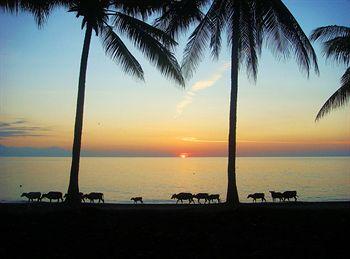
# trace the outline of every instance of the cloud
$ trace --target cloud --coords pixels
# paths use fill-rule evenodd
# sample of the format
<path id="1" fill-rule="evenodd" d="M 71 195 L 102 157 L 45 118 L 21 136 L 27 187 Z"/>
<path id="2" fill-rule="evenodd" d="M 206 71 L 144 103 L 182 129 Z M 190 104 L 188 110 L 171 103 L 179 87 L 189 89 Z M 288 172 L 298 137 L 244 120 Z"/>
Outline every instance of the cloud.
<path id="1" fill-rule="evenodd" d="M 30 125 L 30 123 L 23 119 L 16 119 L 18 120 L 10 121 L 0 121 L 0 139 L 15 137 L 41 136 L 46 135 L 45 131 L 46 132 L 51 130 L 45 127 L 35 126 Z"/>
<path id="2" fill-rule="evenodd" d="M 183 112 L 186 107 L 192 103 L 195 96 L 197 92 L 208 88 L 214 85 L 223 75 L 226 70 L 230 67 L 230 62 L 225 62 L 209 79 L 205 80 L 201 80 L 194 83 L 189 91 L 187 91 L 185 96 L 182 101 L 179 102 L 176 107 L 176 113 L 175 118 L 178 118 Z"/>
<path id="3" fill-rule="evenodd" d="M 180 140 L 188 142 L 192 142 L 207 143 L 225 143 L 228 141 L 226 140 L 211 140 L 203 139 L 199 139 L 192 137 L 183 137 L 181 138 L 180 139 Z"/>

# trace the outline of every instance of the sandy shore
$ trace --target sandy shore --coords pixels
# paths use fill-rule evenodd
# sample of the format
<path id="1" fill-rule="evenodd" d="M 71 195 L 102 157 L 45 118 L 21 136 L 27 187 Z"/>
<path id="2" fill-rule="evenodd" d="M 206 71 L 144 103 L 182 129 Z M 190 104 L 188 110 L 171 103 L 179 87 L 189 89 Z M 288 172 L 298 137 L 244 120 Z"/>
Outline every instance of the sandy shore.
<path id="1" fill-rule="evenodd" d="M 350 202 L 299 202 L 291 203 L 242 204 L 236 211 L 228 210 L 219 205 L 166 205 L 84 204 L 81 209 L 72 211 L 62 204 L 51 204 L 47 203 L 31 204 L 22 203 L 12 204 L 0 204 L 0 228 L 2 239 L 0 249 L 0 258 L 21 258 L 25 257 L 52 258 L 157 258 L 261 258 L 267 256 L 271 258 L 346 258 L 348 254 L 348 240 L 350 212 Z"/>

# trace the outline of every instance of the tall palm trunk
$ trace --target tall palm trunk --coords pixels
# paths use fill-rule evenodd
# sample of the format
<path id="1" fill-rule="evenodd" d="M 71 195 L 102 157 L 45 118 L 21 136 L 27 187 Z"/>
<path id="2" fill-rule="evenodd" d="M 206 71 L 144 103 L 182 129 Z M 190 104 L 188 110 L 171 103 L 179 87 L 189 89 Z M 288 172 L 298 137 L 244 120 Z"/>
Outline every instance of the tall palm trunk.
<path id="1" fill-rule="evenodd" d="M 238 58 L 239 32 L 239 16 L 237 13 L 234 18 L 233 24 L 233 37 L 231 53 L 231 87 L 230 104 L 229 127 L 228 155 L 228 181 L 227 196 L 226 201 L 228 206 L 232 207 L 236 207 L 238 205 L 239 201 L 236 182 L 236 135 L 237 113 L 237 107 L 238 85 L 238 76 L 239 62 Z"/>
<path id="2" fill-rule="evenodd" d="M 81 141 L 83 122 L 84 101 L 85 93 L 85 86 L 86 76 L 88 57 L 91 39 L 92 31 L 92 25 L 87 24 L 85 35 L 84 42 L 81 59 L 78 89 L 77 105 L 76 112 L 74 134 L 74 138 L 72 155 L 72 159 L 69 184 L 68 190 L 67 203 L 74 204 L 78 204 L 81 202 L 78 195 L 79 191 L 78 179 L 80 158 L 81 146 Z"/>

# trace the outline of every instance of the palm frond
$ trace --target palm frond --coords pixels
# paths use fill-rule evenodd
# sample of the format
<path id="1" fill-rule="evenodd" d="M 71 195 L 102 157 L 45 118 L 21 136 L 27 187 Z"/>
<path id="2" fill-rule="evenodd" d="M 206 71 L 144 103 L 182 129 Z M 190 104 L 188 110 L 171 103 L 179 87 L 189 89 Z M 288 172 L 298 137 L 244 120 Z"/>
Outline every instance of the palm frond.
<path id="1" fill-rule="evenodd" d="M 144 74 L 143 70 L 141 66 L 133 55 L 132 55 L 123 42 L 110 26 L 104 26 L 101 32 L 102 43 L 106 53 L 111 59 L 120 64 L 122 68 L 125 72 L 142 80 L 144 80 Z"/>
<path id="2" fill-rule="evenodd" d="M 114 19 L 114 23 L 117 24 L 120 22 L 126 24 L 126 23 L 134 28 L 138 28 L 143 31 L 147 33 L 156 39 L 164 44 L 164 45 L 173 47 L 177 45 L 177 43 L 172 37 L 162 30 L 136 18 L 130 16 L 119 12 L 117 12 L 115 17 Z"/>
<path id="3" fill-rule="evenodd" d="M 289 57 L 290 53 L 290 48 L 289 43 L 283 34 L 282 29 L 277 17 L 274 9 L 270 6 L 266 6 L 265 2 L 259 1 L 255 1 L 255 15 L 257 30 L 257 41 L 260 46 L 262 46 L 263 42 L 266 42 L 266 45 L 272 52 L 276 57 L 285 59 Z"/>
<path id="4" fill-rule="evenodd" d="M 186 78 L 190 78 L 193 74 L 197 67 L 203 55 L 203 52 L 207 46 L 209 41 L 211 37 L 212 31 L 214 27 L 212 18 L 214 17 L 218 7 L 221 2 L 220 0 L 215 0 L 212 4 L 206 14 L 198 25 L 192 33 L 189 38 L 184 51 L 184 55 L 182 63 L 182 70 Z"/>
<path id="5" fill-rule="evenodd" d="M 114 0 L 116 1 L 111 1 L 116 9 L 125 14 L 138 18 L 146 19 L 151 15 L 155 13 L 159 12 L 172 2 L 171 0 L 141 0 L 143 1 L 137 0 Z"/>
<path id="6" fill-rule="evenodd" d="M 341 87 L 327 100 L 318 113 L 316 117 L 316 122 L 327 114 L 332 110 L 344 105 L 349 102 L 350 96 L 350 67 L 349 67 L 344 74 L 341 79 Z"/>
<path id="7" fill-rule="evenodd" d="M 222 32 L 225 28 L 225 25 L 228 18 L 230 9 L 227 1 L 217 1 L 215 9 L 216 9 L 216 11 L 212 13 L 210 18 L 212 21 L 212 26 L 210 44 L 211 54 L 214 59 L 218 59 L 221 48 Z"/>
<path id="8" fill-rule="evenodd" d="M 50 14 L 54 8 L 63 6 L 68 7 L 71 1 L 67 0 L 34 0 L 36 1 L 30 0 L 0 0 L 0 8 L 7 12 L 16 13 L 16 14 L 20 11 L 30 12 L 33 16 L 38 26 L 41 27 L 47 20 Z"/>
<path id="9" fill-rule="evenodd" d="M 204 15 L 203 14 L 200 7 L 209 1 L 197 0 L 183 0 L 179 1 L 173 1 L 168 5 L 164 9 L 163 7 L 162 15 L 156 19 L 154 25 L 157 27 L 162 29 L 174 37 L 178 37 L 179 33 L 187 31 L 192 24 L 196 22 L 200 22 Z"/>
<path id="10" fill-rule="evenodd" d="M 260 52 L 261 47 L 257 39 L 257 31 L 256 20 L 254 16 L 255 14 L 250 2 L 241 2 L 240 21 L 240 30 L 241 46 L 240 50 L 242 57 L 246 64 L 246 69 L 249 77 L 252 77 L 255 82 L 257 78 L 258 62 L 258 57 L 257 52 Z"/>
<path id="11" fill-rule="evenodd" d="M 334 25 L 330 25 L 332 26 L 326 26 L 320 27 L 312 31 L 310 38 L 313 41 L 321 40 L 323 41 L 327 41 L 331 39 L 336 37 L 349 36 L 350 34 L 350 29 L 349 27 Z"/>
<path id="12" fill-rule="evenodd" d="M 273 9 L 273 12 L 277 21 L 280 31 L 285 39 L 289 42 L 288 46 L 293 50 L 296 60 L 299 65 L 300 69 L 306 71 L 308 77 L 312 66 L 313 66 L 316 74 L 319 74 L 319 72 L 316 54 L 309 40 L 294 17 L 287 8 L 281 0 L 267 0 L 261 1 L 265 6 L 265 10 Z M 276 49 L 283 51 L 282 47 Z"/>
<path id="13" fill-rule="evenodd" d="M 330 58 L 332 57 L 336 62 L 340 63 L 344 63 L 345 65 L 349 65 L 350 61 L 350 35 L 346 37 L 337 37 L 324 42 L 323 47 L 323 51 L 326 56 L 326 58 Z"/>
<path id="14" fill-rule="evenodd" d="M 114 27 L 121 33 L 122 33 L 131 40 L 134 44 L 160 71 L 164 75 L 174 80 L 179 84 L 183 86 L 185 85 L 184 80 L 181 73 L 181 69 L 173 53 L 160 42 L 158 41 L 159 35 L 156 35 L 146 27 L 139 26 L 140 23 L 135 21 L 136 18 L 131 17 L 117 12 L 114 22 Z"/>

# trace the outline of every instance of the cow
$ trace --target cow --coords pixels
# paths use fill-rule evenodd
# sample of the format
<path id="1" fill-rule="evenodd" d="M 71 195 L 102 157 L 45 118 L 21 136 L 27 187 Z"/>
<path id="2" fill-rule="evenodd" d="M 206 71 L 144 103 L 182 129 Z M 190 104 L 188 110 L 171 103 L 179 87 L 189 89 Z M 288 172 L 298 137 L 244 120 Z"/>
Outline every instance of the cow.
<path id="1" fill-rule="evenodd" d="M 276 200 L 274 199 L 279 199 L 280 203 L 283 199 L 283 194 L 280 192 L 270 191 L 273 202 Z"/>
<path id="2" fill-rule="evenodd" d="M 283 197 L 283 201 L 284 201 L 288 200 L 288 202 L 290 198 L 294 198 L 295 202 L 297 201 L 297 196 L 298 198 L 297 191 L 286 191 L 282 193 Z"/>
<path id="3" fill-rule="evenodd" d="M 210 203 L 212 201 L 217 200 L 217 203 L 220 203 L 220 195 L 218 194 L 212 194 L 208 196 L 208 202 Z"/>
<path id="4" fill-rule="evenodd" d="M 208 200 L 209 194 L 207 193 L 198 193 L 195 195 L 192 196 L 197 199 L 199 204 L 201 203 L 200 200 L 203 199 L 204 199 L 204 203 L 206 203 Z"/>
<path id="5" fill-rule="evenodd" d="M 177 199 L 176 205 L 180 200 L 181 202 L 182 204 L 183 202 L 183 200 L 188 200 L 190 205 L 191 202 L 195 203 L 193 199 L 193 194 L 189 193 L 181 192 L 183 193 L 173 194 L 171 198 L 172 199 Z"/>
<path id="6" fill-rule="evenodd" d="M 102 201 L 103 204 L 104 202 L 103 196 L 104 197 L 103 193 L 95 192 L 91 192 L 91 193 L 83 195 L 84 200 L 85 198 L 89 200 L 90 200 L 90 204 L 92 201 L 94 204 L 94 200 L 98 200 L 98 204 L 99 203 Z"/>
<path id="7" fill-rule="evenodd" d="M 265 196 L 264 193 L 253 193 L 255 194 L 250 194 L 246 197 L 249 198 L 253 198 L 253 202 L 256 202 L 257 199 L 261 199 L 261 202 L 265 201 L 266 202 Z"/>
<path id="8" fill-rule="evenodd" d="M 49 199 L 51 204 L 52 199 L 53 200 L 57 200 L 58 203 L 61 200 L 63 203 L 63 197 L 62 199 L 63 195 L 62 192 L 52 191 L 49 192 L 45 194 L 42 194 L 41 198 L 39 199 L 41 200 L 45 198 Z"/>
<path id="9" fill-rule="evenodd" d="M 28 198 L 28 202 L 31 202 L 32 201 L 33 203 L 36 198 L 38 203 L 41 199 L 41 193 L 39 192 L 29 192 L 27 193 L 22 193 L 21 197 L 25 197 Z"/>
<path id="10" fill-rule="evenodd" d="M 81 192 L 79 192 L 78 195 L 81 201 L 85 202 L 84 194 Z M 64 196 L 65 201 L 66 200 L 68 195 L 67 192 Z"/>
<path id="11" fill-rule="evenodd" d="M 135 204 L 136 203 L 139 201 L 141 203 L 143 203 L 143 201 L 142 197 L 133 197 L 129 200 L 133 200 Z"/>

